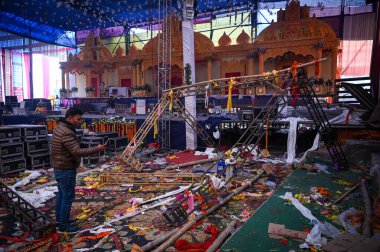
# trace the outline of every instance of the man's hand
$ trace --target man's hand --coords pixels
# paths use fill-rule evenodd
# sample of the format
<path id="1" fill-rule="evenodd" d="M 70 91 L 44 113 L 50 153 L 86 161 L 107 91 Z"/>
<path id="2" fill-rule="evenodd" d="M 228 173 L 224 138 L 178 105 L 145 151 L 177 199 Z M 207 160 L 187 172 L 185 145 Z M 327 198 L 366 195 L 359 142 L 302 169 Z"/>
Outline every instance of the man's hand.
<path id="1" fill-rule="evenodd" d="M 107 144 L 103 144 L 102 146 L 102 144 L 98 144 L 98 146 L 97 147 L 99 152 L 104 151 L 106 147 Z"/>

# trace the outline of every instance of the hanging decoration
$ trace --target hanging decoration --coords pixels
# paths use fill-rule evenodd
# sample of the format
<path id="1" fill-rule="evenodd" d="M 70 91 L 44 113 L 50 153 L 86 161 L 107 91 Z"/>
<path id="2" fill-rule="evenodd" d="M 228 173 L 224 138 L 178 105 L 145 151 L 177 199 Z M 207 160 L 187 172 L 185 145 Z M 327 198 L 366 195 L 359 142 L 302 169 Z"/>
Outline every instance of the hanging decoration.
<path id="1" fill-rule="evenodd" d="M 227 109 L 227 110 L 231 110 L 232 108 L 232 91 L 235 84 L 235 79 L 233 78 L 231 78 L 228 84 L 229 84 L 228 91 Z"/>
<path id="2" fill-rule="evenodd" d="M 155 140 L 159 132 L 157 120 L 157 118 L 155 118 L 154 123 L 154 138 Z"/>
<path id="3" fill-rule="evenodd" d="M 187 63 L 184 68 L 185 81 L 185 85 L 189 85 L 193 84 L 191 82 L 191 73 L 192 73 L 190 64 L 188 63 Z"/>

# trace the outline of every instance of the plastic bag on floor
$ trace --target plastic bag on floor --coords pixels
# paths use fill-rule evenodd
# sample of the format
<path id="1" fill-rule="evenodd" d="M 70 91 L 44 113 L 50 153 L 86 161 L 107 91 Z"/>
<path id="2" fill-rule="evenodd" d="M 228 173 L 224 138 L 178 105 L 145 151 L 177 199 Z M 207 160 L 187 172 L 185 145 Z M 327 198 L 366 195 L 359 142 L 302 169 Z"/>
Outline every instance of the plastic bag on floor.
<path id="1" fill-rule="evenodd" d="M 341 213 L 338 217 L 339 220 L 342 225 L 348 233 L 356 235 L 360 235 L 360 234 L 355 227 L 351 225 L 347 219 L 347 216 L 354 215 L 355 215 L 361 212 L 360 211 L 352 207 L 347 210 Z"/>
<path id="2" fill-rule="evenodd" d="M 308 243 L 312 244 L 314 247 L 319 248 L 326 244 L 327 242 L 326 238 L 322 237 L 321 234 L 323 234 L 332 237 L 337 236 L 339 231 L 333 226 L 331 224 L 327 223 L 322 223 L 313 215 L 309 209 L 302 205 L 297 199 L 293 197 L 291 192 L 286 192 L 284 196 L 279 196 L 282 198 L 288 200 L 301 212 L 303 216 L 310 220 L 311 222 L 314 226 L 308 235 L 305 241 Z"/>
<path id="3" fill-rule="evenodd" d="M 320 230 L 322 234 L 334 239 L 338 237 L 341 233 L 336 227 L 331 224 L 327 222 L 323 222 L 325 223 L 319 223 L 319 230 Z"/>
<path id="4" fill-rule="evenodd" d="M 155 164 L 159 165 L 163 165 L 167 163 L 165 158 L 156 158 L 154 161 Z"/>
<path id="5" fill-rule="evenodd" d="M 327 171 L 328 167 L 327 165 L 319 164 L 320 163 L 315 163 L 314 165 L 315 169 L 319 172 L 323 172 L 327 174 L 329 174 L 331 173 Z"/>

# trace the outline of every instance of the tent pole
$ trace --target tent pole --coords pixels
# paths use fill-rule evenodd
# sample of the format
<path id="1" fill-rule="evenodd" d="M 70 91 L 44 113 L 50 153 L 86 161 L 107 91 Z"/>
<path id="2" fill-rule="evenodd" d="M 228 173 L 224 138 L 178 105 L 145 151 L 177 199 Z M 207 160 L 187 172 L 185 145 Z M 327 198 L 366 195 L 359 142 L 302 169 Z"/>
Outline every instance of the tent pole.
<path id="1" fill-rule="evenodd" d="M 30 87 L 30 98 L 32 99 L 34 98 L 33 85 L 33 54 L 32 43 L 32 39 L 29 38 L 28 40 L 29 42 L 29 56 L 30 54 L 29 61 L 29 71 Z"/>

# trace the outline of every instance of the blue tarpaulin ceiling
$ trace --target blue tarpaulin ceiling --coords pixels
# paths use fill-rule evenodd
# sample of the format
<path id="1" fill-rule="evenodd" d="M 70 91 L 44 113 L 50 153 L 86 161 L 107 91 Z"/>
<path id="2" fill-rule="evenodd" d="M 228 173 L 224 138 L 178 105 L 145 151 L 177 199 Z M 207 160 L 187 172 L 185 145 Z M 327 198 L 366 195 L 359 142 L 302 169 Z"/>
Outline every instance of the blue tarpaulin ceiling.
<path id="1" fill-rule="evenodd" d="M 113 0 L 4 0 L 0 4 L 0 29 L 11 33 L 49 43 L 67 46 L 75 46 L 75 39 L 70 32 L 118 26 L 128 26 L 132 27 L 145 22 L 157 21 L 159 17 L 159 7 L 158 0 L 123 0 L 119 1 Z M 195 0 L 196 10 L 199 15 L 216 15 L 223 12 L 231 12 L 253 8 L 254 4 L 258 3 L 262 5 L 278 2 L 284 4 L 288 1 L 227 0 Z M 328 6 L 339 6 L 342 1 L 310 1 L 301 1 L 301 4 L 306 4 L 315 6 L 322 4 Z M 180 13 L 180 7 L 176 0 L 172 0 L 172 8 L 173 12 Z M 345 3 L 350 2 L 354 5 L 365 5 L 365 0 L 352 0 Z"/>

